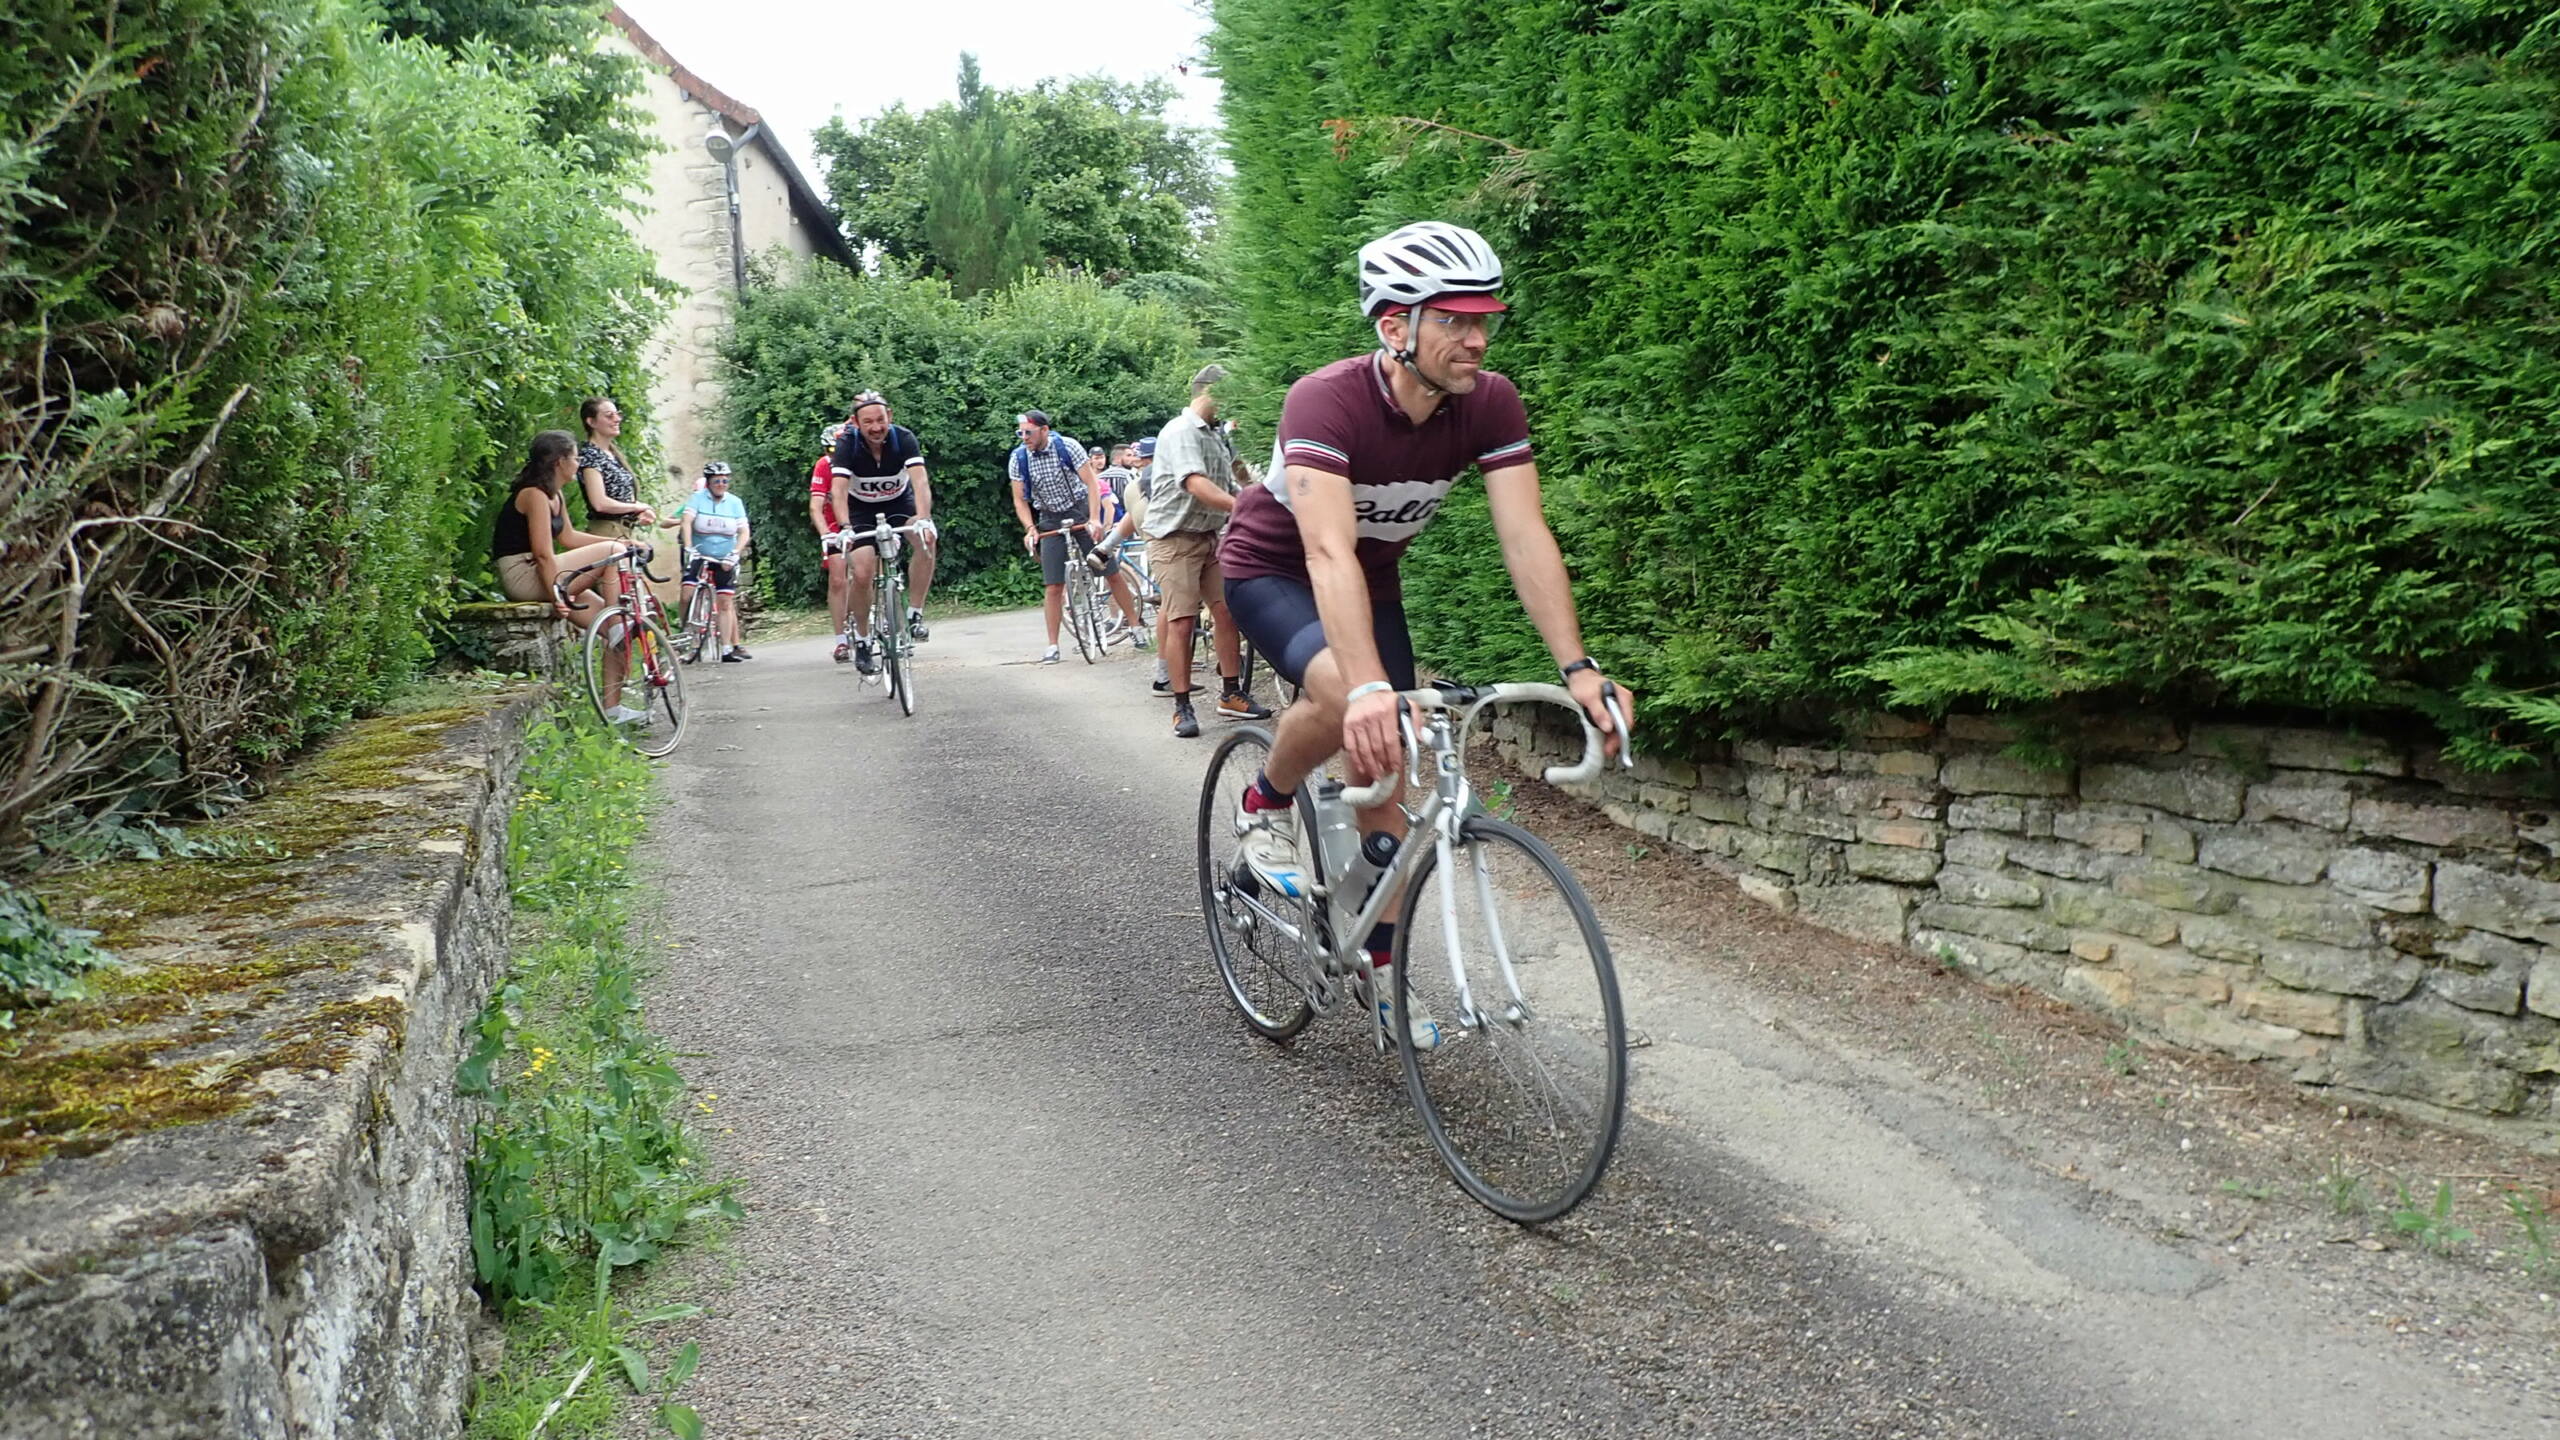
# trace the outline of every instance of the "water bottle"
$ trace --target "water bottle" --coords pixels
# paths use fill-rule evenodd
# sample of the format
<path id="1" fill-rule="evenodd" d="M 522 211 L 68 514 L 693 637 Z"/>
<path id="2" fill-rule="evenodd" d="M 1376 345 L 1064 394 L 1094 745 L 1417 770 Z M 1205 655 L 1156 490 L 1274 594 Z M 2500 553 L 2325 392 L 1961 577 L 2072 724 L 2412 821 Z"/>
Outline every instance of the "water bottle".
<path id="1" fill-rule="evenodd" d="M 1342 875 L 1335 890 L 1336 911 L 1346 921 L 1356 916 L 1378 882 L 1394 862 L 1399 846 L 1398 836 L 1381 831 L 1366 834 Z"/>

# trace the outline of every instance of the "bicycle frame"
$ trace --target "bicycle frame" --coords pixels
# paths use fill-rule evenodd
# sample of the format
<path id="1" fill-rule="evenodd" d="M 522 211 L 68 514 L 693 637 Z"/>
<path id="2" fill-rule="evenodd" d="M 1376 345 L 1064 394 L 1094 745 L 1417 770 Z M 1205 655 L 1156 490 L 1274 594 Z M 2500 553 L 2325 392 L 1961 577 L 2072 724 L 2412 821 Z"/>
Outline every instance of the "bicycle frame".
<path id="1" fill-rule="evenodd" d="M 1317 822 L 1308 838 L 1321 879 L 1312 897 L 1321 924 L 1301 928 L 1261 902 L 1260 897 L 1239 892 L 1233 897 L 1294 944 L 1310 963 L 1301 989 L 1320 1014 L 1336 1000 L 1336 978 L 1356 973 L 1365 993 L 1374 994 L 1374 965 L 1361 943 L 1342 944 L 1339 936 L 1366 937 L 1420 876 L 1426 853 L 1436 860 L 1444 876 L 1440 921 L 1461 1012 L 1453 1018 L 1466 1031 L 1481 1029 L 1490 1018 L 1477 1006 L 1461 943 L 1454 888 L 1460 828 L 1475 800 L 1464 767 L 1464 750 L 1477 715 L 1489 704 L 1535 702 L 1562 705 L 1583 722 L 1585 753 L 1575 765 L 1547 767 L 1545 778 L 1553 784 L 1585 783 L 1597 776 L 1603 764 L 1603 740 L 1568 690 L 1548 683 L 1403 691 L 1400 719 L 1407 759 L 1404 781 L 1425 792 L 1418 805 L 1406 810 L 1409 831 L 1395 858 L 1353 910 L 1345 910 L 1339 887 L 1351 858 L 1325 853 L 1323 834 L 1352 828 L 1354 812 L 1387 803 L 1400 777 L 1388 776 L 1367 787 L 1314 791 L 1307 813 Z M 1534 1017 L 1523 994 L 1481 856 L 1473 856 L 1470 869 L 1507 1000 L 1498 1019 L 1515 1029 Z M 1373 1026 L 1382 1052 L 1395 1043 L 1381 1016 Z M 1626 719 L 1612 694 L 1606 704 L 1623 737 Z M 1632 766 L 1632 756 L 1621 746 L 1620 765 Z M 1412 717 L 1418 709 L 1428 717 L 1418 730 Z"/>

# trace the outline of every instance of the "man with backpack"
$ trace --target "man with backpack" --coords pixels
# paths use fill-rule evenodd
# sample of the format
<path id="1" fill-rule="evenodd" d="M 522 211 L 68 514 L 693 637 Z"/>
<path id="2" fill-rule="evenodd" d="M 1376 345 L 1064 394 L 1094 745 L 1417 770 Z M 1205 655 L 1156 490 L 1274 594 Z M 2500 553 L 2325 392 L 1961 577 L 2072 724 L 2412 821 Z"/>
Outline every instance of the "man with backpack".
<path id="1" fill-rule="evenodd" d="M 1059 634 L 1063 616 L 1068 536 L 1072 535 L 1080 556 L 1090 551 L 1102 533 L 1099 464 L 1077 440 L 1056 432 L 1045 413 L 1033 409 L 1017 417 L 1017 443 L 1008 460 L 1011 499 L 1024 531 L 1025 550 L 1039 555 L 1042 573 L 1047 647 L 1040 662 L 1051 665 L 1060 661 Z M 1112 564 L 1108 579 L 1115 603 L 1140 649 L 1150 646 L 1124 575 Z"/>

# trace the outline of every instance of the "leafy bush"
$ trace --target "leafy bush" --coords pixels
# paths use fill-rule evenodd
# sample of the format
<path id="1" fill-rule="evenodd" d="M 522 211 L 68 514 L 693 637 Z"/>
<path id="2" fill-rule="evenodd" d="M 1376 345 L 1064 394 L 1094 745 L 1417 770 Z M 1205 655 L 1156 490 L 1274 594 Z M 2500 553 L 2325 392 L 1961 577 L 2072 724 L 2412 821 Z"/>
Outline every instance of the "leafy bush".
<path id="1" fill-rule="evenodd" d="M 66 925 L 50 917 L 38 896 L 0 882 L 0 1029 L 14 1028 L 14 1006 L 58 1000 L 81 993 L 86 973 L 114 964 L 113 957 L 93 944 L 96 932 Z"/>
<path id="2" fill-rule="evenodd" d="M 399 687 L 426 656 L 425 624 L 486 577 L 487 526 L 529 431 L 566 422 L 580 394 L 643 390 L 635 360 L 657 305 L 649 261 L 614 218 L 637 144 L 595 92 L 566 106 L 567 71 L 536 54 L 386 37 L 352 0 L 41 0 L 0 14 L 0 320 L 0 450 L 12 456 L 0 523 L 0 870 L 67 848 L 103 817 L 184 805 L 238 786 L 253 765 L 279 756 Z M 578 113 L 598 130 L 561 130 Z"/>
<path id="3" fill-rule="evenodd" d="M 2560 206 L 2560 17 L 2537 0 L 2216 3 L 2212 0 L 1885 0 L 1812 7 L 1785 0 L 1483 7 L 1456 0 L 1218 0 L 1213 40 L 1236 174 L 1232 240 L 1252 373 L 1270 387 L 1369 341 L 1354 312 L 1347 258 L 1359 241 L 1406 219 L 1443 215 L 1487 229 L 1509 262 L 1515 313 L 1494 362 L 1521 382 L 1596 649 L 1695 733 L 1730 718 L 1849 703 L 2029 705 L 2071 697 L 2434 720 L 2471 764 L 2519 764 L 2560 732 L 2560 706 L 2534 693 L 2560 682 L 2560 275 L 2548 223 Z M 1509 604 L 1486 530 L 1458 513 L 1418 547 L 1413 601 L 1435 659 L 1465 654 L 1478 674 L 1542 662 L 1525 629 L 1479 635 L 1472 619 Z"/>
<path id="4" fill-rule="evenodd" d="M 1067 433 L 1091 444 L 1152 433 L 1185 402 L 1197 358 L 1189 328 L 1177 313 L 1156 299 L 1130 296 L 1079 276 L 1038 276 L 964 302 L 943 282 L 885 269 L 876 276 L 857 276 L 831 265 L 811 265 L 750 289 L 724 353 L 732 370 L 716 424 L 718 452 L 733 457 L 762 557 L 776 599 L 789 605 L 823 603 L 823 579 L 807 513 L 807 483 L 823 427 L 843 419 L 852 394 L 879 389 L 925 449 L 943 548 L 936 589 L 1012 563 L 1022 552 L 1003 467 L 1014 440 L 1014 416 L 1041 407 Z"/>

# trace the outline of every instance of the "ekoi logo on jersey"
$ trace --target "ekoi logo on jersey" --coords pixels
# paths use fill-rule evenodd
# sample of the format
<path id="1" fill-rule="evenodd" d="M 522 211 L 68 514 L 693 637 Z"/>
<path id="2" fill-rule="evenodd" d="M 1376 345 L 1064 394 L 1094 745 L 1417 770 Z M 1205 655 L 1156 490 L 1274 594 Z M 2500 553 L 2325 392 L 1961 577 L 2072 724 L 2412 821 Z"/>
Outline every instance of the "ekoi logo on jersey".
<path id="1" fill-rule="evenodd" d="M 1458 477 L 1452 476 L 1443 479 L 1356 486 L 1353 494 L 1358 538 L 1385 542 L 1409 541 L 1420 534 L 1432 520 Z"/>
<path id="2" fill-rule="evenodd" d="M 848 495 L 854 500 L 866 503 L 877 503 L 897 498 L 908 491 L 910 483 L 904 469 L 892 476 L 857 476 L 840 469 L 835 473 L 845 479 Z"/>

